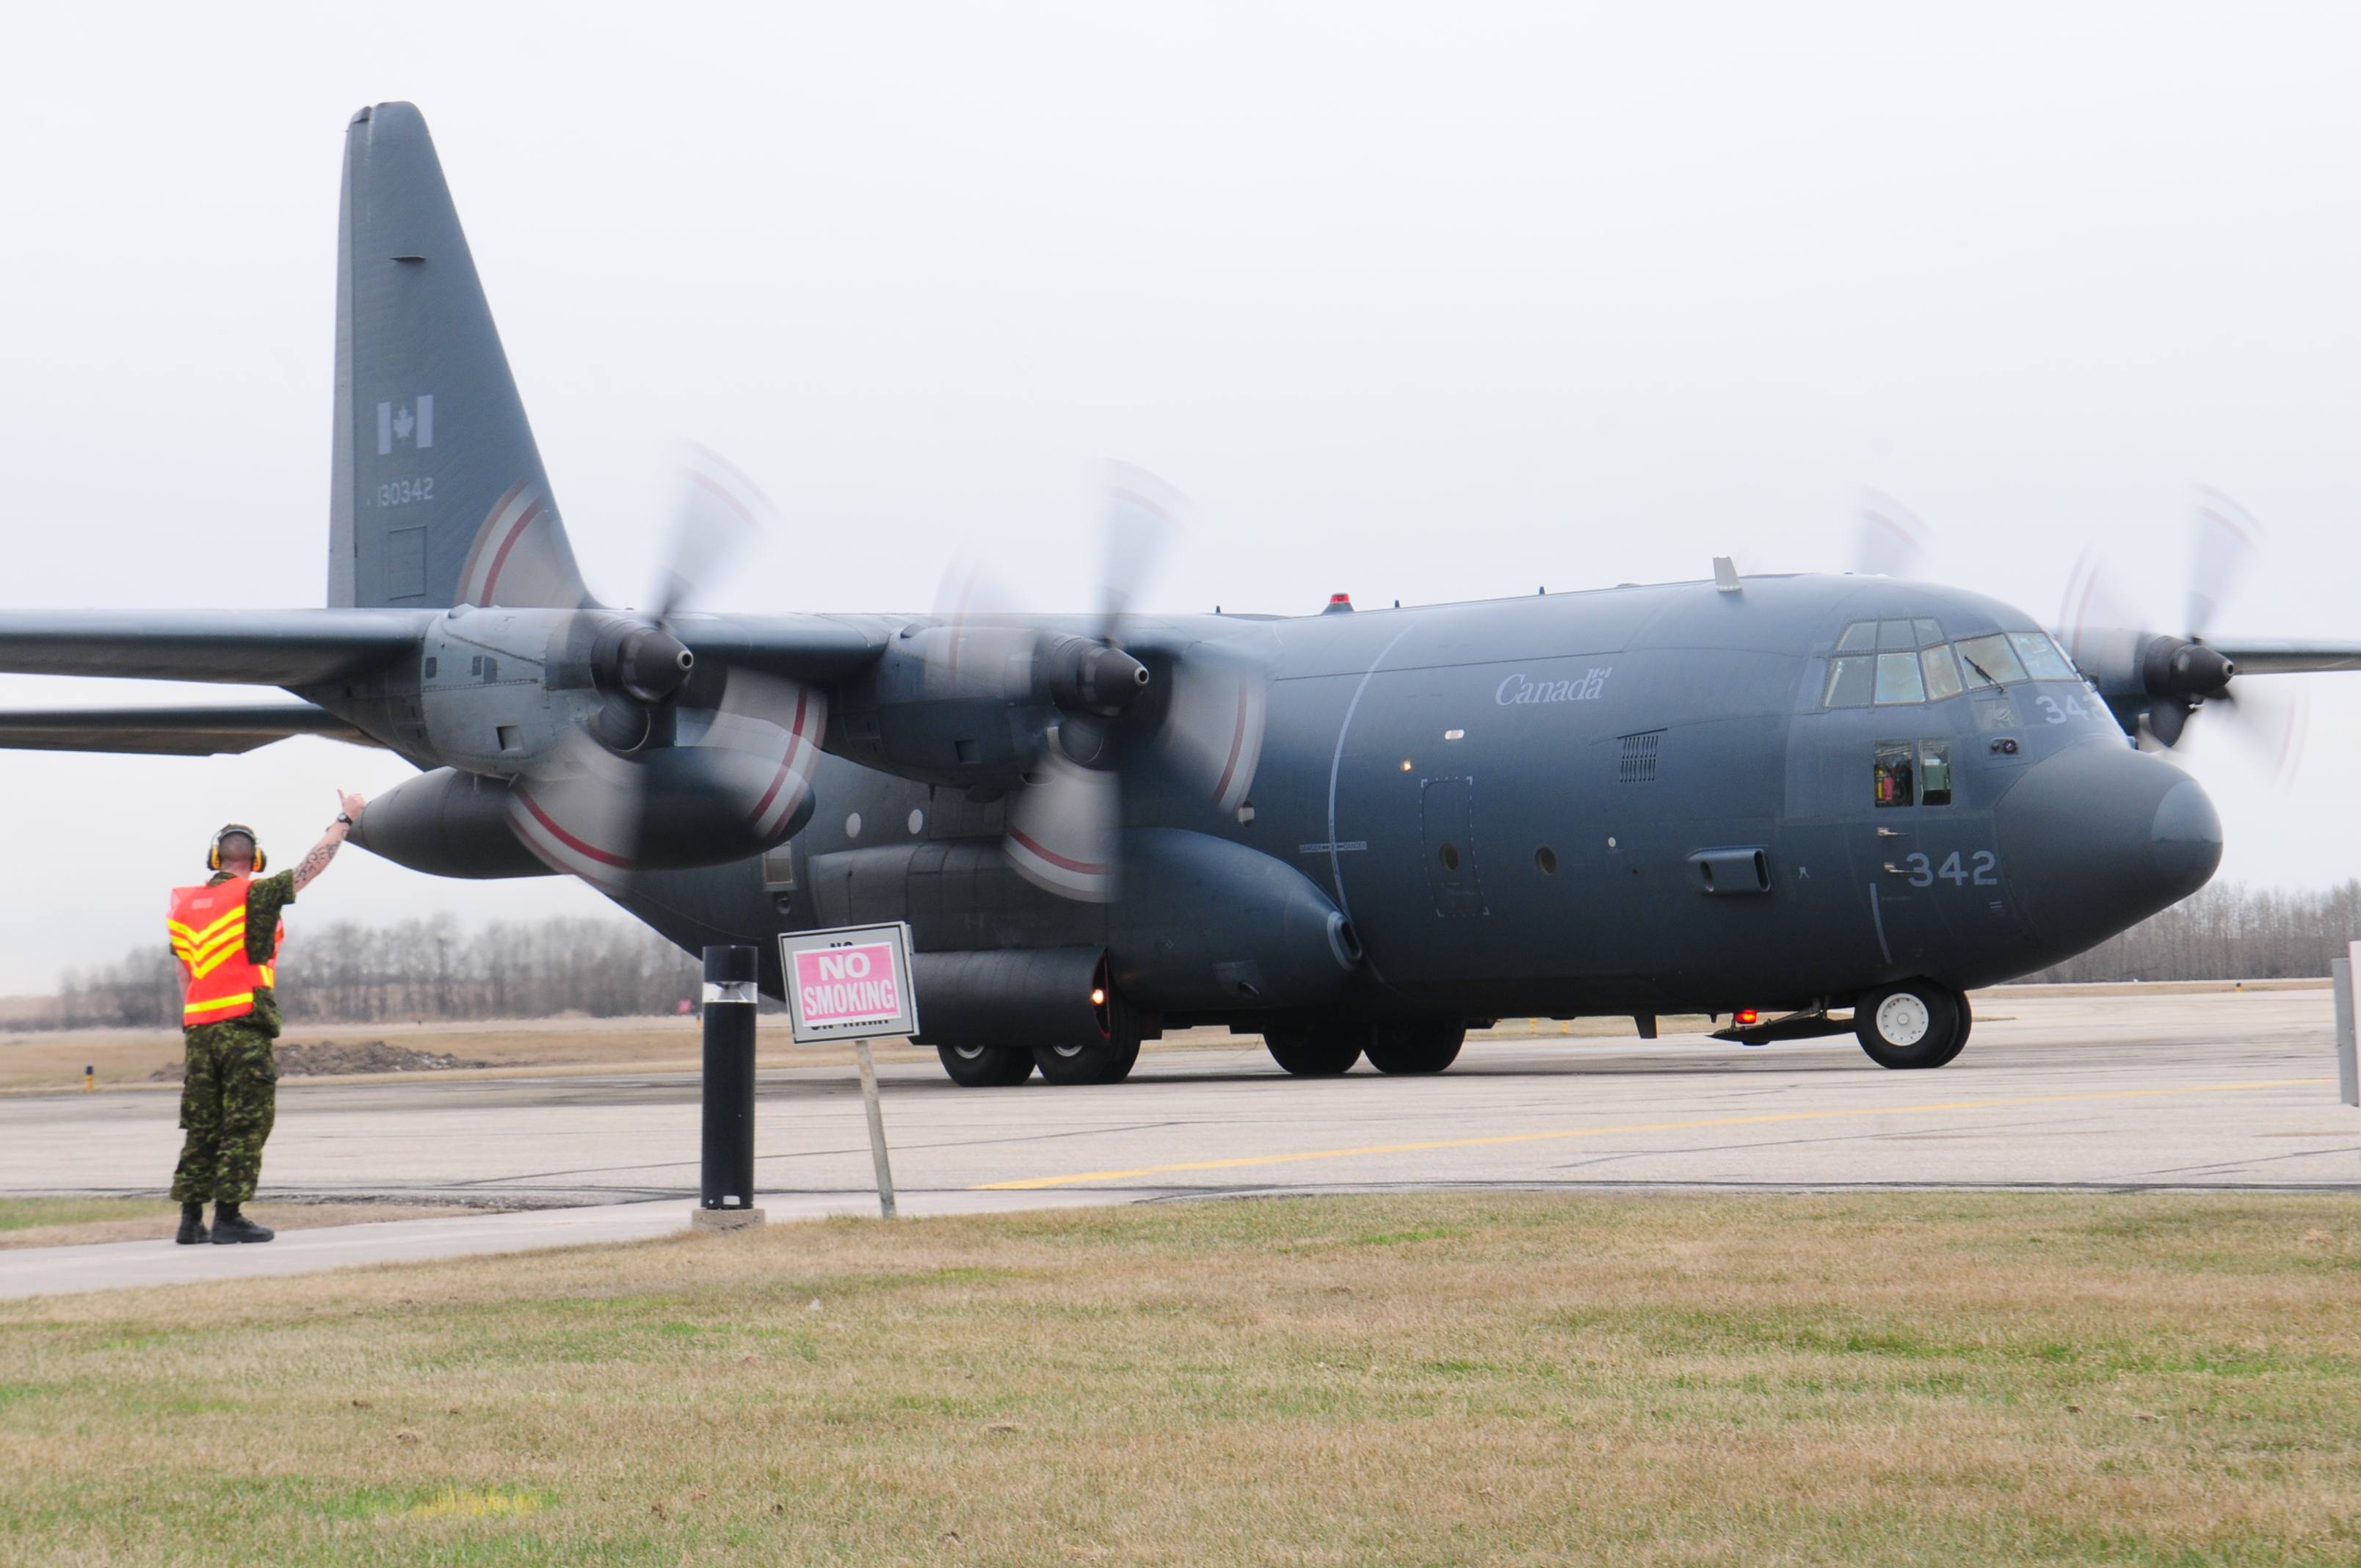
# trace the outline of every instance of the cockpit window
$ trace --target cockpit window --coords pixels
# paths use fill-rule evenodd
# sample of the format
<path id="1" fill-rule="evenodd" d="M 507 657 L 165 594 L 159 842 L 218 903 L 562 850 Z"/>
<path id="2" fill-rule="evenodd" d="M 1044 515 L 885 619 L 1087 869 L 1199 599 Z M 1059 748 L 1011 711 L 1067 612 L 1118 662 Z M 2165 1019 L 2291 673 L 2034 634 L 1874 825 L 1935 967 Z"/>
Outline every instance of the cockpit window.
<path id="1" fill-rule="evenodd" d="M 1869 706 L 1872 698 L 1876 659 L 1872 655 L 1832 658 L 1829 663 L 1829 677 L 1824 702 L 1829 707 Z"/>
<path id="2" fill-rule="evenodd" d="M 1915 620 L 1914 623 L 1917 635 L 1917 641 L 1921 646 L 1929 646 L 1942 641 L 1943 634 L 1938 622 L 1932 619 L 1921 617 Z"/>
<path id="3" fill-rule="evenodd" d="M 1971 689 L 2001 685 L 2026 679 L 2026 670 L 2005 635 L 1997 634 L 1962 640 L 1956 645 L 1968 686 Z"/>
<path id="4" fill-rule="evenodd" d="M 2079 680 L 2079 676 L 2069 660 L 2046 632 L 2010 633 L 2010 641 L 2022 659 L 2030 678 L 2037 680 Z"/>
<path id="5" fill-rule="evenodd" d="M 1939 701 L 1960 695 L 1963 687 L 1951 648 L 1947 644 L 1925 649 L 1920 654 L 1929 700 Z"/>
<path id="6" fill-rule="evenodd" d="M 1882 650 L 1916 648 L 1916 638 L 1912 621 L 1905 620 L 1889 620 L 1879 624 L 1878 646 Z"/>
<path id="7" fill-rule="evenodd" d="M 1917 654 L 1906 652 L 1881 652 L 1876 656 L 1875 703 L 1922 703 L 1927 697 Z"/>
<path id="8" fill-rule="evenodd" d="M 1845 629 L 1837 644 L 1837 649 L 1839 652 L 1869 650 L 1876 644 L 1876 622 L 1862 621 L 1850 624 Z"/>
<path id="9" fill-rule="evenodd" d="M 1914 762 L 1915 746 L 1912 741 L 1878 741 L 1874 751 L 1874 800 L 1877 807 L 1910 806 L 1914 802 L 1915 770 Z"/>

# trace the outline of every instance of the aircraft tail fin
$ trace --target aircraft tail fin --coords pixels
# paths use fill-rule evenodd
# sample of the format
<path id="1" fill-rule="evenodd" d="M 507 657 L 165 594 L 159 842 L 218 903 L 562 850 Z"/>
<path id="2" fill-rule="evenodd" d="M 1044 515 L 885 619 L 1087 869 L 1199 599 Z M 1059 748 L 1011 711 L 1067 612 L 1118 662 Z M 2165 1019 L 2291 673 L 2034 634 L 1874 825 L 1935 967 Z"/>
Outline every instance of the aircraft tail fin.
<path id="1" fill-rule="evenodd" d="M 442 608 L 460 604 L 567 608 L 588 599 L 427 126 L 413 105 L 390 102 L 358 110 L 348 126 L 339 224 L 335 419 L 328 603 L 332 607 Z"/>

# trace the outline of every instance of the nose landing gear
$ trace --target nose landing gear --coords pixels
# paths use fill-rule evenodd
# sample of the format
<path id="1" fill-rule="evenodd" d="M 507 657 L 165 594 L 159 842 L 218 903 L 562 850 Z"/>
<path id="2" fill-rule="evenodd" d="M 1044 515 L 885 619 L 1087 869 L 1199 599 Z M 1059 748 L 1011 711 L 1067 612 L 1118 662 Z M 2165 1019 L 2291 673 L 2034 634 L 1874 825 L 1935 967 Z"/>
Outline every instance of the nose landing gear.
<path id="1" fill-rule="evenodd" d="M 1854 1029 L 1864 1052 L 1880 1066 L 1895 1069 L 1939 1069 L 1956 1058 L 1968 1039 L 1972 1021 L 1971 1007 L 1964 994 L 1931 980 L 1912 980 L 1877 988 L 1860 995 L 1854 1005 Z"/>

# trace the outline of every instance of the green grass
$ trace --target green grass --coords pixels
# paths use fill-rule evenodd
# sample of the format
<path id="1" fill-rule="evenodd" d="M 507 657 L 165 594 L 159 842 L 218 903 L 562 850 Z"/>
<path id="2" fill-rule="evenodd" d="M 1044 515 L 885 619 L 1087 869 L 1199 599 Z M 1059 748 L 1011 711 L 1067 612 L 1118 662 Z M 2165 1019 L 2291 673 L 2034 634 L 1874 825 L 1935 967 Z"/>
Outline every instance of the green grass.
<path id="1" fill-rule="evenodd" d="M 33 1229 L 127 1219 L 177 1217 L 178 1206 L 159 1199 L 93 1198 L 0 1198 L 0 1234 Z"/>
<path id="2" fill-rule="evenodd" d="M 541 1563 L 833 1562 L 1925 1563 L 2045 1561 L 2173 1564 L 2361 1563 L 2361 1201 L 2321 1197 L 1888 1194 L 1837 1197 L 1410 1196 L 1287 1200 L 884 1224 L 860 1222 L 335 1275 L 0 1304 L 0 1562 Z"/>

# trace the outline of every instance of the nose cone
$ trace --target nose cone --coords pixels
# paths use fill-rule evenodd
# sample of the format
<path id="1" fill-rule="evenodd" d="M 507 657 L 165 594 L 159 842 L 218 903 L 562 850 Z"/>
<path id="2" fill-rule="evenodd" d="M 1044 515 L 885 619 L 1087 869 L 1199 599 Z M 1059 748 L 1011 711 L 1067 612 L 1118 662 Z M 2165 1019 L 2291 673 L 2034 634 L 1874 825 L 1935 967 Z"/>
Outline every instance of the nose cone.
<path id="1" fill-rule="evenodd" d="M 2170 764 L 2125 747 L 2092 742 L 2074 747 L 2031 765 L 2002 796 L 1994 811 L 1995 837 L 2009 887 L 2043 947 L 2061 958 L 2084 949 L 2196 891 L 2212 876 L 2221 859 L 2220 819 L 2201 786 Z"/>
<path id="2" fill-rule="evenodd" d="M 2223 848 L 2222 826 L 2212 802 L 2194 780 L 2184 778 L 2169 791 L 2157 807 L 2150 827 L 2151 853 L 2159 874 L 2175 891 L 2176 899 L 2192 894 L 2208 882 L 2219 865 Z"/>

